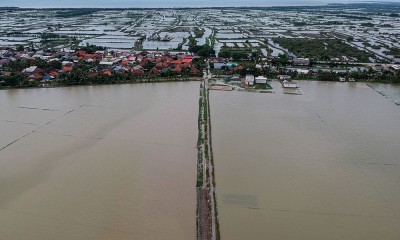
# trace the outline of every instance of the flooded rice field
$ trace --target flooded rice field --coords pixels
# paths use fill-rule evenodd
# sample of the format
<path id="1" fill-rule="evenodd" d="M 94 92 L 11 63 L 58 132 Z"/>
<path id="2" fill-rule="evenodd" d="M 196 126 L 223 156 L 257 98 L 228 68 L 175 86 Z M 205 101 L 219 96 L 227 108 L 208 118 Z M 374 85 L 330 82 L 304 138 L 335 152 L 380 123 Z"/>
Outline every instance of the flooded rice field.
<path id="1" fill-rule="evenodd" d="M 0 235 L 2 239 L 83 239 L 194 239 L 196 234 L 196 195 L 194 186 L 196 181 L 196 155 L 198 99 L 199 83 L 167 83 L 134 85 L 90 86 L 47 89 L 0 90 Z"/>
<path id="2" fill-rule="evenodd" d="M 400 86 L 371 84 L 372 88 L 363 83 L 333 83 L 300 81 L 302 95 L 284 95 L 278 82 L 271 82 L 276 94 L 258 94 L 233 91 L 234 92 L 210 91 L 212 131 L 221 239 L 305 239 L 309 240 L 332 239 L 376 239 L 395 240 L 400 238 L 400 211 L 400 151 L 399 147 L 400 131 L 399 125 L 400 107 L 394 103 L 400 98 Z"/>
<path id="3" fill-rule="evenodd" d="M 287 50 L 271 43 L 276 38 L 306 38 L 315 39 L 328 37 L 340 39 L 350 46 L 362 50 L 366 50 L 373 56 L 370 61 L 386 59 L 393 63 L 399 62 L 398 56 L 399 40 L 397 33 L 400 28 L 399 21 L 393 21 L 393 17 L 373 14 L 367 9 L 348 6 L 340 10 L 345 14 L 340 14 L 329 7 L 317 9 L 315 13 L 309 14 L 308 9 L 298 8 L 299 12 L 280 9 L 226 9 L 222 15 L 220 9 L 154 9 L 118 10 L 104 9 L 82 16 L 78 15 L 65 18 L 60 16 L 68 15 L 69 10 L 61 11 L 46 9 L 35 9 L 16 11 L 2 10 L 0 16 L 0 46 L 32 45 L 38 49 L 44 44 L 43 33 L 50 33 L 55 34 L 55 39 L 50 40 L 58 49 L 70 44 L 69 39 L 78 40 L 80 46 L 91 44 L 124 51 L 133 50 L 136 42 L 135 50 L 188 50 L 187 40 L 189 36 L 195 37 L 199 45 L 212 44 L 216 41 L 214 48 L 217 53 L 224 47 L 250 48 L 254 52 L 265 48 L 272 53 L 264 55 L 276 57 L 280 54 L 289 52 Z M 173 38 L 171 42 L 149 41 L 154 33 L 168 34 Z M 119 41 L 99 41 L 97 37 L 108 37 L 113 36 Z M 121 36 L 131 37 L 135 40 L 127 42 L 120 40 Z M 310 24 L 295 26 L 299 19 Z M 329 24 L 336 21 L 344 25 L 339 28 L 334 24 Z M 364 17 L 357 17 L 366 15 L 372 19 L 366 23 Z M 200 29 L 202 34 L 196 36 L 194 29 Z M 347 36 L 353 36 L 354 42 L 347 41 Z M 143 44 L 138 38 L 148 39 Z M 356 17 L 351 20 L 347 18 L 351 15 Z M 375 27 L 371 30 L 370 23 Z M 220 46 L 225 42 L 230 44 Z M 267 41 L 269 46 L 263 46 Z M 294 57 L 303 57 L 289 54 Z"/>

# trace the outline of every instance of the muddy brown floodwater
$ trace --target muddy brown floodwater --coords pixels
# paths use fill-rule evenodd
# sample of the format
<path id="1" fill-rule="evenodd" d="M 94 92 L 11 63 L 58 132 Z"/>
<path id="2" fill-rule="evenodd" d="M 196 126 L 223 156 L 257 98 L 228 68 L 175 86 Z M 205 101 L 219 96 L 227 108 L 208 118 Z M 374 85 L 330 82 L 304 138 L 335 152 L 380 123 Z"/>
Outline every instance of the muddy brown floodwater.
<path id="1" fill-rule="evenodd" d="M 51 240 L 134 239 L 196 239 L 196 195 L 195 188 L 197 151 L 196 147 L 199 88 L 199 82 L 76 87 L 46 89 L 0 90 L 0 239 L 15 240 Z"/>
<path id="2" fill-rule="evenodd" d="M 276 94 L 257 94 L 253 93 L 210 91 L 212 133 L 219 218 L 222 239 L 237 240 L 250 239 L 315 240 L 328 239 L 399 240 L 400 234 L 400 108 L 397 104 L 400 98 L 400 86 L 386 85 L 366 85 L 362 83 L 332 83 L 299 81 L 302 95 L 285 95 L 277 82 L 272 83 Z"/>

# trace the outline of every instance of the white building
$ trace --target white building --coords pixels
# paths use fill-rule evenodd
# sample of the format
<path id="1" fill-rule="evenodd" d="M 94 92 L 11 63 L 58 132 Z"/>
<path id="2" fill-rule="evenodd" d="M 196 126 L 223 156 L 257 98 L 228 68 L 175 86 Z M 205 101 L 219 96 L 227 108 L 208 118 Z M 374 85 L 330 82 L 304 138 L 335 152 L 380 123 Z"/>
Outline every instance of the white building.
<path id="1" fill-rule="evenodd" d="M 291 76 L 287 75 L 279 75 L 277 76 L 279 80 L 290 80 L 291 78 Z"/>
<path id="2" fill-rule="evenodd" d="M 121 60 L 122 59 L 110 58 L 101 59 L 103 60 L 98 64 L 103 65 L 111 66 L 120 62 Z"/>
<path id="3" fill-rule="evenodd" d="M 35 72 L 35 70 L 39 67 L 35 66 L 30 66 L 32 67 L 29 67 L 23 70 L 22 72 L 25 73 L 31 73 Z"/>
<path id="4" fill-rule="evenodd" d="M 282 86 L 285 88 L 297 88 L 297 82 L 294 82 L 285 80 L 282 82 Z"/>
<path id="5" fill-rule="evenodd" d="M 309 72 L 309 70 L 305 69 L 297 69 L 297 71 L 296 69 L 297 73 L 302 74 L 308 74 Z"/>
<path id="6" fill-rule="evenodd" d="M 254 75 L 246 75 L 245 82 L 246 85 L 250 86 L 254 86 L 255 79 Z"/>
<path id="7" fill-rule="evenodd" d="M 308 66 L 310 63 L 310 59 L 308 58 L 295 58 L 297 59 L 293 59 L 293 65 L 304 66 Z"/>
<path id="8" fill-rule="evenodd" d="M 259 76 L 255 78 L 255 83 L 258 84 L 266 84 L 267 82 L 267 78 L 263 76 Z"/>
<path id="9" fill-rule="evenodd" d="M 396 70 L 400 70 L 400 65 L 392 65 L 391 67 L 392 69 L 398 71 Z"/>

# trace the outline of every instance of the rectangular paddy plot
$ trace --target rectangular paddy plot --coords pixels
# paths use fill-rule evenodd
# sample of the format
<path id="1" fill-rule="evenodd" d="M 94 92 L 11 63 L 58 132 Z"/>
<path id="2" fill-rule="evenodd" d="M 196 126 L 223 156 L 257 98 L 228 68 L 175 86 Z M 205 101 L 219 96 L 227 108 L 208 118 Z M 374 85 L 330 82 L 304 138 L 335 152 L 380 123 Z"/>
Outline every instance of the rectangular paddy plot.
<path id="1" fill-rule="evenodd" d="M 238 240 L 245 239 L 305 239 L 309 240 L 332 239 L 397 240 L 400 235 L 400 191 L 398 187 L 400 180 L 400 151 L 398 146 L 400 131 L 398 124 L 400 117 L 400 108 L 395 103 L 399 97 L 399 88 L 386 89 L 378 85 L 372 88 L 362 83 L 348 84 L 313 82 L 304 81 L 299 84 L 303 95 L 297 96 L 283 94 L 278 82 L 271 82 L 276 94 L 260 94 L 237 92 L 210 91 L 212 134 L 220 229 L 222 239 Z"/>
<path id="2" fill-rule="evenodd" d="M 0 130 L 0 203 L 0 238 L 12 240 L 23 239 L 80 239 L 194 239 L 196 235 L 196 194 L 194 186 L 196 179 L 196 169 L 197 114 L 199 84 L 192 82 L 134 85 L 76 87 L 52 89 L 33 89 L 0 91 Z"/>

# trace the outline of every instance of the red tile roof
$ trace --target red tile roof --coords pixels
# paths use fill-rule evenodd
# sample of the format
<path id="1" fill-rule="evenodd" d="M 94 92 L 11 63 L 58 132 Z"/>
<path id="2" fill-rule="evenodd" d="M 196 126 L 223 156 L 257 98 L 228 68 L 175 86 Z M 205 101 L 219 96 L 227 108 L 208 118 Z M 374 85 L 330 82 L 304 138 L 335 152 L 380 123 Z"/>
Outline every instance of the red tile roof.
<path id="1" fill-rule="evenodd" d="M 71 65 L 66 65 L 61 69 L 65 72 L 69 72 L 73 71 L 73 66 Z"/>
<path id="2" fill-rule="evenodd" d="M 140 69 L 136 69 L 132 70 L 132 73 L 135 75 L 143 75 L 144 73 L 144 71 Z"/>
<path id="3" fill-rule="evenodd" d="M 174 71 L 179 73 L 183 70 L 178 66 L 176 67 L 175 67 Z"/>

